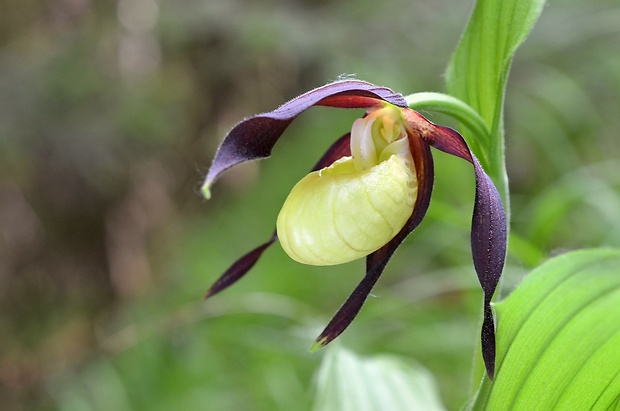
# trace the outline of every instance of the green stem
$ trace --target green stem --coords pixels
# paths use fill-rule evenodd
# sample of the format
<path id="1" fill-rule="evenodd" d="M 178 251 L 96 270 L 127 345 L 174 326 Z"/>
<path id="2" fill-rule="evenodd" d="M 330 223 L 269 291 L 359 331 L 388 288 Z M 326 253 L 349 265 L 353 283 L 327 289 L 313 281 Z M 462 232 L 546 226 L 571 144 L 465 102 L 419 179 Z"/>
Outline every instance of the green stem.
<path id="1" fill-rule="evenodd" d="M 503 128 L 503 121 L 501 121 L 498 129 L 494 132 L 492 141 L 494 142 L 489 151 L 491 158 L 489 173 L 502 199 L 505 211 L 507 224 L 507 235 L 510 234 L 511 208 L 510 207 L 510 196 L 508 178 L 506 167 L 505 152 L 505 142 Z"/>

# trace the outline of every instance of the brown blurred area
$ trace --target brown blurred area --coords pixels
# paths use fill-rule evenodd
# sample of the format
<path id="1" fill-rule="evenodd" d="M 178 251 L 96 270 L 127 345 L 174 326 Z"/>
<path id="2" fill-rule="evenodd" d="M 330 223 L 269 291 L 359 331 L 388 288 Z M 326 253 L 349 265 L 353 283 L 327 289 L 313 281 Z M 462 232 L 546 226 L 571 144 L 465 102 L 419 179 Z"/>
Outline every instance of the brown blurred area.
<path id="1" fill-rule="evenodd" d="M 270 106 L 316 80 L 317 69 L 310 63 L 295 60 L 295 56 L 274 48 L 255 60 L 250 45 L 239 43 L 233 27 L 210 17 L 209 7 L 226 7 L 233 14 L 244 2 L 231 2 L 228 6 L 184 1 L 173 4 L 148 0 L 121 0 L 117 2 L 82 0 L 7 0 L 0 5 L 0 409 L 46 408 L 46 396 L 41 394 L 44 374 L 55 367 L 75 366 L 86 358 L 94 341 L 95 322 L 123 299 L 137 298 L 148 290 L 159 272 L 148 255 L 166 256 L 166 235 L 180 214 L 193 213 L 202 203 L 195 189 L 217 143 L 217 138 L 204 139 L 205 135 L 222 135 L 222 130 L 257 106 Z M 189 19 L 198 7 L 201 19 Z M 268 94 L 260 88 L 269 85 Z"/>

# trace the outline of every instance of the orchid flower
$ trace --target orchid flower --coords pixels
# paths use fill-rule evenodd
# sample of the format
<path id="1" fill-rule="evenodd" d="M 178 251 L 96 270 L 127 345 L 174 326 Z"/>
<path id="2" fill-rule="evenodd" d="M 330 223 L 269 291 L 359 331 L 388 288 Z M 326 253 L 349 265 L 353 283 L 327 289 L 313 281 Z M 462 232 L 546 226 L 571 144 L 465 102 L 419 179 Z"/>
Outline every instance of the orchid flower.
<path id="1" fill-rule="evenodd" d="M 275 110 L 244 119 L 230 131 L 218 149 L 202 189 L 206 198 L 210 198 L 210 187 L 225 170 L 242 162 L 269 157 L 272 149 L 285 130 L 297 116 L 312 106 L 367 109 L 366 115 L 354 122 L 350 132 L 336 140 L 314 167 L 291 191 L 277 219 L 276 231 L 269 240 L 238 259 L 209 289 L 205 298 L 212 296 L 233 284 L 249 271 L 268 247 L 279 239 L 285 252 L 293 259 L 304 264 L 319 265 L 340 264 L 366 256 L 366 274 L 314 343 L 312 350 L 327 344 L 343 332 L 357 315 L 392 255 L 407 235 L 419 225 L 429 206 L 434 177 L 431 147 L 466 160 L 473 165 L 476 182 L 476 191 L 471 233 L 471 244 L 474 266 L 484 294 L 483 322 L 481 331 L 482 353 L 488 375 L 493 379 L 495 358 L 495 331 L 491 300 L 502 272 L 506 251 L 506 220 L 500 194 L 461 135 L 453 129 L 433 124 L 408 106 L 403 96 L 389 89 L 358 80 L 341 80 L 312 90 L 287 102 Z"/>

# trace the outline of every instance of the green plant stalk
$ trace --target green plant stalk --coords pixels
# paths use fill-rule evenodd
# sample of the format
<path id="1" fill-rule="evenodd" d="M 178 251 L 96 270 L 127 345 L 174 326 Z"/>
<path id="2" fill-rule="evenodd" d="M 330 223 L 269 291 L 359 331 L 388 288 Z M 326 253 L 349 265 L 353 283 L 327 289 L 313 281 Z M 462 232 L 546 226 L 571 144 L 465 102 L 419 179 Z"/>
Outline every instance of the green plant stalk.
<path id="1" fill-rule="evenodd" d="M 495 115 L 500 117 L 493 121 L 493 129 L 491 130 L 488 149 L 489 161 L 489 167 L 488 172 L 493 180 L 498 190 L 503 202 L 507 221 L 507 235 L 510 236 L 511 209 L 509 183 L 506 165 L 505 146 L 505 139 L 503 115 L 504 101 L 504 90 L 500 90 L 502 95 L 498 96 L 500 106 Z M 510 62 L 508 62 L 501 77 L 501 84 L 506 84 L 510 66 Z"/>

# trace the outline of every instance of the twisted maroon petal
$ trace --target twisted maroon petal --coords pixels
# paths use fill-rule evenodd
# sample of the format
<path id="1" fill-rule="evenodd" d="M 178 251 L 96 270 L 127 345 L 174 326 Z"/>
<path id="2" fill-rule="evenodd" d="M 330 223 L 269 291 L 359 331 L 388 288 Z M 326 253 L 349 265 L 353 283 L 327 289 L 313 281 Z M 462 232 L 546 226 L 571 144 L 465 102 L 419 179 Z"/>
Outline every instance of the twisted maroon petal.
<path id="1" fill-rule="evenodd" d="M 506 254 L 507 242 L 506 218 L 501 198 L 491 179 L 485 172 L 477 159 L 470 150 L 462 136 L 454 130 L 447 127 L 433 125 L 418 113 L 412 110 L 405 110 L 409 127 L 423 138 L 430 145 L 442 151 L 462 158 L 472 163 L 475 172 L 476 184 L 476 191 L 472 222 L 471 243 L 474 266 L 484 293 L 484 314 L 481 334 L 482 348 L 482 353 L 488 375 L 492 379 L 494 375 L 495 359 L 495 327 L 490 303 L 502 273 Z"/>
<path id="2" fill-rule="evenodd" d="M 387 88 L 379 87 L 367 82 L 356 80 L 343 80 L 328 84 L 310 91 L 289 101 L 273 111 L 251 117 L 237 124 L 227 135 L 220 146 L 216 154 L 203 186 L 207 188 L 227 169 L 242 162 L 270 157 L 272 149 L 284 131 L 297 116 L 310 107 L 317 105 L 345 108 L 367 108 L 375 105 L 379 101 L 385 101 L 401 107 L 407 106 L 403 96 Z"/>
<path id="3" fill-rule="evenodd" d="M 266 249 L 278 239 L 275 232 L 270 239 L 265 243 L 247 253 L 232 264 L 214 283 L 205 294 L 204 299 L 206 299 L 229 287 L 243 277 L 255 264 Z"/>
<path id="4" fill-rule="evenodd" d="M 416 202 L 411 216 L 408 221 L 398 234 L 389 242 L 385 246 L 369 255 L 366 262 L 366 273 L 364 277 L 316 340 L 315 346 L 324 346 L 340 335 L 350 324 L 358 314 L 372 289 L 378 280 L 392 255 L 401 243 L 419 224 L 425 215 L 429 205 L 430 201 L 434 178 L 433 169 L 433 162 L 429 146 L 417 136 L 409 135 L 409 142 L 415 165 L 418 183 L 418 190 Z"/>

